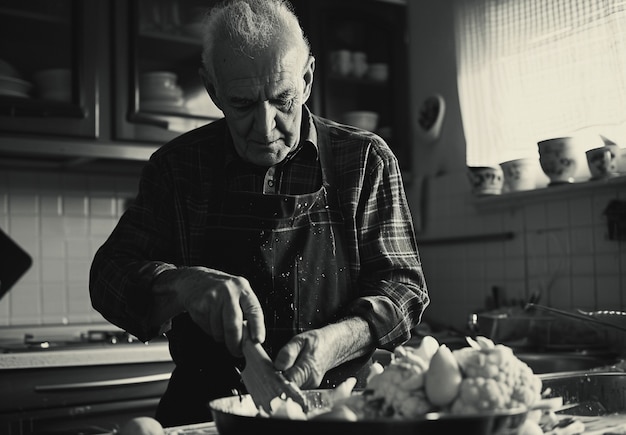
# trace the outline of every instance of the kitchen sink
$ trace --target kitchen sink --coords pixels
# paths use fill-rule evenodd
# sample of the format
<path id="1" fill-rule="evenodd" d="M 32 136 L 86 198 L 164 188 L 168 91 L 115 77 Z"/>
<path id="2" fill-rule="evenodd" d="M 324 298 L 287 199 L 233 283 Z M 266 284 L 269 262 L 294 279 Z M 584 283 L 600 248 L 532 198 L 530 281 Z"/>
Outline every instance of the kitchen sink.
<path id="1" fill-rule="evenodd" d="M 576 373 L 559 373 L 539 375 L 542 380 L 543 389 L 548 391 L 548 397 L 562 397 L 564 405 L 580 405 L 576 409 L 572 408 L 563 412 L 572 415 L 602 415 L 616 413 L 624 413 L 626 409 L 626 373 L 618 372 L 597 372 L 589 373 L 580 372 Z"/>
<path id="2" fill-rule="evenodd" d="M 615 365 L 621 360 L 613 354 L 602 353 L 596 354 L 592 353 L 574 352 L 515 352 L 516 356 L 530 366 L 534 373 L 539 374 L 588 370 Z"/>

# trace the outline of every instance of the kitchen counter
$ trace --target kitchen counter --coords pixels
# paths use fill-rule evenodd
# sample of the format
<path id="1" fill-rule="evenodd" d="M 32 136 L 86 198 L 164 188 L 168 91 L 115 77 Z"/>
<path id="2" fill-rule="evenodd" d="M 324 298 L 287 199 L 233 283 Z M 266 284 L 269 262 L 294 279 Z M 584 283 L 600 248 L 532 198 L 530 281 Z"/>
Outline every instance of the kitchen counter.
<path id="1" fill-rule="evenodd" d="M 116 339 L 115 334 L 123 333 L 123 331 L 109 324 L 78 324 L 76 325 L 42 326 L 25 326 L 0 328 L 0 369 L 21 369 L 125 364 L 171 362 L 167 339 L 160 338 L 144 344 L 133 337 Z M 31 343 L 26 347 L 25 342 Z"/>
<path id="2" fill-rule="evenodd" d="M 145 344 L 141 343 L 131 344 L 103 345 L 99 347 L 90 347 L 55 350 L 30 351 L 7 353 L 0 353 L 0 369 L 15 369 L 61 367 L 81 366 L 111 364 L 120 364 L 154 362 L 171 361 L 167 341 Z"/>

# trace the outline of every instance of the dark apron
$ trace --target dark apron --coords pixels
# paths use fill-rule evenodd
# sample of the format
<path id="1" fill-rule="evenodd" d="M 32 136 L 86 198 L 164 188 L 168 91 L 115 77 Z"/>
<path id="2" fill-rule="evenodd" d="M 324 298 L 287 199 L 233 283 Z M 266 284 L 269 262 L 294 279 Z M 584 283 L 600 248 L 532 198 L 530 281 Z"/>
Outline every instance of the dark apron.
<path id="1" fill-rule="evenodd" d="M 348 302 L 356 297 L 351 285 L 343 232 L 343 219 L 340 211 L 332 166 L 332 155 L 325 126 L 319 126 L 319 151 L 323 184 L 317 192 L 301 195 L 271 195 L 243 192 L 222 193 L 210 211 L 206 223 L 205 249 L 201 256 L 203 265 L 247 278 L 262 305 L 267 332 L 264 346 L 272 359 L 283 345 L 293 336 L 304 331 L 317 328 L 340 319 Z M 206 334 L 185 313 L 173 318 L 172 328 L 168 334 L 171 354 L 176 366 L 157 412 L 157 418 L 165 427 L 213 420 L 207 405 L 211 399 L 233 395 L 233 390 L 246 391 L 235 368 L 243 369 L 244 361 L 230 355 L 223 343 L 218 343 Z M 350 376 L 357 376 L 360 386 L 364 385 L 369 357 L 364 357 L 341 365 L 327 373 L 319 388 L 332 388 Z"/>

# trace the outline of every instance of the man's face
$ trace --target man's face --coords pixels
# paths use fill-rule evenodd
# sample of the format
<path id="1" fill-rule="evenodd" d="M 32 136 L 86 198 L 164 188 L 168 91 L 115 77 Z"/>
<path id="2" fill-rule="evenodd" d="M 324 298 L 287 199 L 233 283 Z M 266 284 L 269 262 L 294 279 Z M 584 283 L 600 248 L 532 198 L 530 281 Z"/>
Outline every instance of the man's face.
<path id="1" fill-rule="evenodd" d="M 238 154 L 245 160 L 260 166 L 269 166 L 279 163 L 299 141 L 303 105 L 310 95 L 314 65 L 313 59 L 284 43 L 279 46 L 267 48 L 256 54 L 253 58 L 218 47 L 215 58 L 215 70 L 217 85 L 214 89 L 205 77 L 206 88 L 216 104 L 224 113 Z"/>

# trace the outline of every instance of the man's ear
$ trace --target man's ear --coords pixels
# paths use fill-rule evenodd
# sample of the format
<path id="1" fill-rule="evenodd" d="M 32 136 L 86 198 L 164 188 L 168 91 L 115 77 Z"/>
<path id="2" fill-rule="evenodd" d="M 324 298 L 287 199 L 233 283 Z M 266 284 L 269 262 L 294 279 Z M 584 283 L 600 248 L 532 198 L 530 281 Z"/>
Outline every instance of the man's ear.
<path id="1" fill-rule="evenodd" d="M 210 79 L 205 69 L 201 67 L 199 70 L 199 74 L 202 80 L 203 84 L 209 95 L 214 104 L 222 111 L 222 108 L 217 95 L 216 89 L 214 83 Z"/>
<path id="2" fill-rule="evenodd" d="M 313 56 L 309 56 L 307 63 L 305 68 L 303 77 L 305 86 L 303 94 L 304 98 L 304 102 L 306 102 L 310 96 L 312 91 L 312 87 L 314 75 L 315 65 L 315 59 Z"/>

